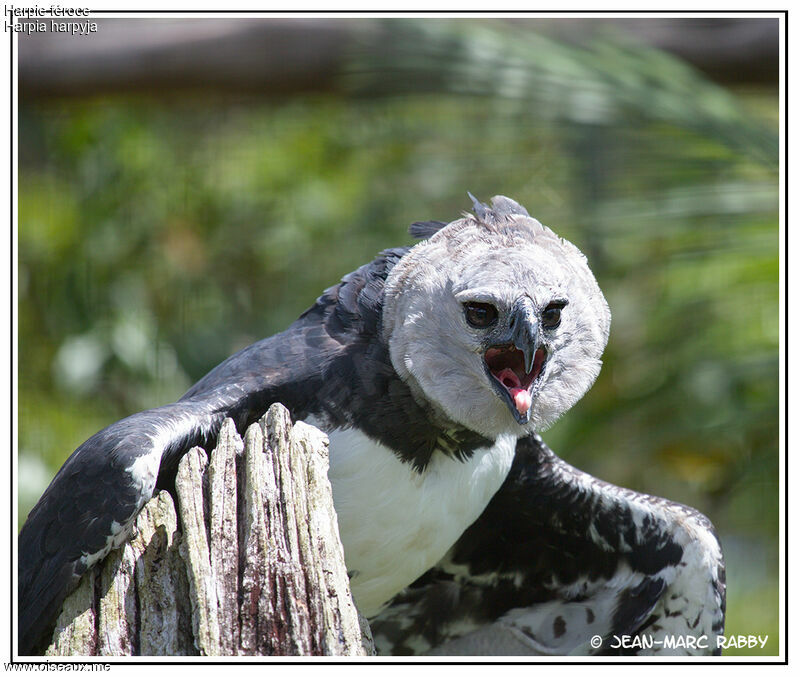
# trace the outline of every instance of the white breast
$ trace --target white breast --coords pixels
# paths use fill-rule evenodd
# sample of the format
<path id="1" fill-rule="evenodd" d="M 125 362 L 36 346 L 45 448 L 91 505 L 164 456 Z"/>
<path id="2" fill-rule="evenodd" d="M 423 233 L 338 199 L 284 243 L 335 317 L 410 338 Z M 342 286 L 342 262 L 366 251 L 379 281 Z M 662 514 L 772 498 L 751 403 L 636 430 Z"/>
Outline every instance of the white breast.
<path id="1" fill-rule="evenodd" d="M 501 436 L 492 447 L 476 449 L 468 461 L 459 461 L 436 451 L 424 473 L 416 473 L 409 464 L 401 462 L 393 452 L 354 429 L 330 431 L 330 477 L 347 567 L 351 574 L 352 591 L 361 612 L 368 617 L 376 614 L 384 603 L 439 561 L 469 525 L 478 518 L 509 472 L 514 456 L 516 437 Z"/>

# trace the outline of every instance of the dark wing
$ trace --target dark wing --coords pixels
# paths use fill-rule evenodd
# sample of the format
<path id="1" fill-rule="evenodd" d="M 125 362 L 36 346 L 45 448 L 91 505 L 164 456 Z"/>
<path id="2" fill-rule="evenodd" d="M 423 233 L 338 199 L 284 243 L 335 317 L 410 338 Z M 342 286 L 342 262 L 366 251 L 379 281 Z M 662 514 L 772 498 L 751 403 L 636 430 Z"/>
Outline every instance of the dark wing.
<path id="1" fill-rule="evenodd" d="M 725 606 L 724 564 L 718 542 L 709 521 L 691 508 L 604 483 L 565 464 L 536 436 L 519 441 L 512 472 L 480 518 L 464 533 L 442 562 L 399 595 L 370 623 L 379 651 L 386 654 L 553 655 L 599 653 L 680 653 L 693 647 L 670 646 L 668 637 L 705 636 L 706 654 L 716 650 L 715 637 L 722 632 Z M 629 637 L 629 647 L 620 647 L 616 638 Z"/>
<path id="2" fill-rule="evenodd" d="M 224 418 L 233 418 L 240 432 L 261 417 L 273 402 L 282 402 L 297 419 L 316 413 L 335 420 L 347 419 L 353 407 L 350 389 L 373 378 L 375 374 L 392 372 L 386 352 L 378 344 L 383 286 L 387 274 L 407 249 L 385 250 L 377 259 L 345 277 L 340 284 L 325 291 L 318 301 L 284 332 L 251 345 L 216 367 L 175 403 L 139 413 L 115 423 L 90 438 L 71 455 L 29 515 L 19 535 L 19 576 L 18 580 L 19 652 L 27 655 L 43 647 L 65 597 L 75 587 L 84 571 L 127 540 L 136 516 L 157 486 L 169 486 L 182 455 L 195 445 L 208 446 L 213 443 Z M 363 385 L 364 396 L 374 395 Z"/>
<path id="3" fill-rule="evenodd" d="M 201 430 L 209 421 L 206 408 L 174 404 L 137 414 L 117 422 L 90 438 L 71 455 L 28 516 L 18 538 L 19 553 L 18 566 L 19 650 L 21 654 L 34 653 L 53 622 L 65 597 L 76 586 L 84 571 L 126 540 L 136 515 L 152 494 L 162 455 L 167 448 L 189 448 L 203 438 Z"/>

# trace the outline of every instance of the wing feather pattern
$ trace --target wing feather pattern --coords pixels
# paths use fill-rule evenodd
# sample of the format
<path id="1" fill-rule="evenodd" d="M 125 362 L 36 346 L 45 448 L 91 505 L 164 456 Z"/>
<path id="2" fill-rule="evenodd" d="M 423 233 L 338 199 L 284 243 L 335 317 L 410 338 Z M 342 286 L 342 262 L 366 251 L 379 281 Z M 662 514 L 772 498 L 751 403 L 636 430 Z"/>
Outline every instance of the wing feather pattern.
<path id="1" fill-rule="evenodd" d="M 30 514 L 18 537 L 19 558 L 18 597 L 20 654 L 30 654 L 42 649 L 65 597 L 75 587 L 86 570 L 127 539 L 136 516 L 157 487 L 170 487 L 181 456 L 195 445 L 206 446 L 212 444 L 225 417 L 233 418 L 240 432 L 261 417 L 273 402 L 282 402 L 297 419 L 314 413 L 345 423 L 352 423 L 352 409 L 362 402 L 351 391 L 361 387 L 366 397 L 383 398 L 387 392 L 375 392 L 375 374 L 386 374 L 383 390 L 389 389 L 388 353 L 375 343 L 380 324 L 382 291 L 386 275 L 407 249 L 391 249 L 342 279 L 342 283 L 325 291 L 313 306 L 284 332 L 258 342 L 229 358 L 196 383 L 178 402 L 139 413 L 112 424 L 86 441 L 70 456 Z"/>
<path id="2" fill-rule="evenodd" d="M 370 624 L 380 652 L 395 654 L 504 654 L 551 655 L 605 653 L 682 653 L 682 648 L 665 645 L 665 636 L 706 635 L 710 653 L 715 648 L 714 637 L 722 632 L 725 602 L 724 563 L 711 522 L 694 510 L 681 505 L 607 484 L 575 469 L 557 458 L 537 435 L 520 441 L 511 474 L 478 520 L 462 536 L 444 559 L 393 600 Z M 623 635 L 636 645 L 628 649 L 616 646 Z M 590 643 L 594 635 L 603 638 L 600 647 Z M 655 643 L 643 650 L 644 634 Z"/>

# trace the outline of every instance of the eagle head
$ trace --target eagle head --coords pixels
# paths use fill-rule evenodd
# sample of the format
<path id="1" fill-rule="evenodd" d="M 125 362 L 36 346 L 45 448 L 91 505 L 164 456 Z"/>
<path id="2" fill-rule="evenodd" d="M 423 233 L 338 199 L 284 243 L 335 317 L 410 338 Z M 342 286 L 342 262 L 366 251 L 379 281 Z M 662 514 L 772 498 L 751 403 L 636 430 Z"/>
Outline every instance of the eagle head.
<path id="1" fill-rule="evenodd" d="M 529 215 L 525 208 L 508 198 L 496 196 L 490 207 L 474 200 L 476 212 L 437 229 L 428 228 L 430 238 L 414 246 L 389 273 L 385 288 L 383 332 L 394 368 L 422 404 L 436 415 L 493 439 L 506 433 L 521 436 L 546 428 L 583 396 L 599 373 L 610 326 L 610 310 L 582 252 Z"/>

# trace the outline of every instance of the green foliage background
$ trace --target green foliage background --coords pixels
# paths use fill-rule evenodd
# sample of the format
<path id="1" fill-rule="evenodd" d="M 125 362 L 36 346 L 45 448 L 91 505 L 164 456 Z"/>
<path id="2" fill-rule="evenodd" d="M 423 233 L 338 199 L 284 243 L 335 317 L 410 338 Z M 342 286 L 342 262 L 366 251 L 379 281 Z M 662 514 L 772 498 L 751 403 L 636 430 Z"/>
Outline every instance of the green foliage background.
<path id="1" fill-rule="evenodd" d="M 571 46 L 527 31 L 498 30 L 496 23 L 411 21 L 391 23 L 382 61 L 365 68 L 356 49 L 337 95 L 277 100 L 174 96 L 165 99 L 128 96 L 24 105 L 19 112 L 19 524 L 68 454 L 94 432 L 120 417 L 173 400 L 214 365 L 243 346 L 286 327 L 324 289 L 386 247 L 412 242 L 405 229 L 414 220 L 452 220 L 469 207 L 466 190 L 485 200 L 498 193 L 510 195 L 586 253 L 612 309 L 612 330 L 603 372 L 588 396 L 544 436 L 564 459 L 606 480 L 696 506 L 716 523 L 728 561 L 728 634 L 770 634 L 765 655 L 778 651 L 778 95 L 772 91 L 724 91 L 668 56 L 614 38 Z"/>

